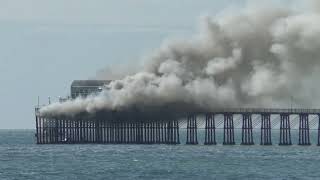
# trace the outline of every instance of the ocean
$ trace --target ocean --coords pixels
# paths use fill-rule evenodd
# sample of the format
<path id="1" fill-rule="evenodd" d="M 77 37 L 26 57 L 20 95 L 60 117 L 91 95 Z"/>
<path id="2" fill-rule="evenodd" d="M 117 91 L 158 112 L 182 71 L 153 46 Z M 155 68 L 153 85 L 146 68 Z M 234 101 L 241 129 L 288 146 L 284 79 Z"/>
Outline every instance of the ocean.
<path id="1" fill-rule="evenodd" d="M 120 179 L 320 179 L 320 147 L 316 146 L 316 131 L 312 131 L 311 138 L 313 144 L 310 146 L 300 146 L 296 145 L 288 146 L 278 146 L 277 133 L 273 133 L 273 140 L 275 145 L 269 146 L 259 146 L 259 132 L 255 131 L 255 140 L 256 145 L 250 146 L 241 146 L 239 140 L 240 134 L 237 135 L 237 145 L 231 146 L 225 146 L 221 145 L 221 136 L 217 136 L 218 145 L 210 146 L 200 145 L 185 145 L 183 137 L 181 140 L 181 145 L 104 145 L 98 144 L 76 145 L 35 145 L 34 130 L 0 130 L 0 180 L 39 179 L 70 180 L 75 179 L 79 180 Z M 293 132 L 293 140 L 296 139 L 297 132 Z M 203 139 L 200 135 L 198 139 Z"/>

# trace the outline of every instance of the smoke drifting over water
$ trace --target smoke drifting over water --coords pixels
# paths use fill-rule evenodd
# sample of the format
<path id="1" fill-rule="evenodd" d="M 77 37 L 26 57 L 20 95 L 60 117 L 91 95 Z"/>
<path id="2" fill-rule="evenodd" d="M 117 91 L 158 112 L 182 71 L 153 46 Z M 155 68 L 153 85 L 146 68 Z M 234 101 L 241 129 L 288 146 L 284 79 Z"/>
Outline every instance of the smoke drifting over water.
<path id="1" fill-rule="evenodd" d="M 142 71 L 110 83 L 101 94 L 83 99 L 78 99 L 61 103 L 54 103 L 41 109 L 41 114 L 57 114 L 72 115 L 82 112 L 93 113 L 102 110 L 125 110 L 134 108 L 145 112 L 156 109 L 160 110 L 164 108 L 173 111 L 179 111 L 198 110 L 209 111 L 215 108 L 242 107 L 288 107 L 291 98 L 295 107 L 319 107 L 320 94 L 318 90 L 320 82 L 320 14 L 315 11 L 300 13 L 295 12 L 289 9 L 271 8 L 249 8 L 237 15 L 225 16 L 218 19 L 208 17 L 202 18 L 199 32 L 188 39 L 177 41 L 166 41 L 150 56 Z"/>

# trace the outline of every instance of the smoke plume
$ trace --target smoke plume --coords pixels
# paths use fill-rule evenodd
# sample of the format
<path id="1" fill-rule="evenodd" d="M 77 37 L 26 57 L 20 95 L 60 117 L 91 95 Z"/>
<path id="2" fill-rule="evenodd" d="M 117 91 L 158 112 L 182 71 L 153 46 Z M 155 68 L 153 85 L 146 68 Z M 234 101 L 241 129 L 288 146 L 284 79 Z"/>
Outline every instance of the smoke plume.
<path id="1" fill-rule="evenodd" d="M 165 42 L 151 54 L 143 69 L 137 73 L 111 82 L 99 95 L 86 98 L 80 98 L 62 103 L 54 103 L 41 109 L 41 114 L 57 114 L 72 115 L 82 112 L 94 113 L 100 111 L 137 109 L 145 112 L 165 109 L 169 112 L 194 110 L 207 111 L 217 108 L 260 107 L 288 107 L 292 100 L 295 107 L 319 107 L 320 94 L 318 90 L 320 82 L 320 13 L 314 11 L 299 13 L 289 9 L 282 8 L 249 8 L 236 15 L 227 16 L 216 18 L 205 17 L 201 19 L 201 23 L 198 34 L 184 40 Z"/>

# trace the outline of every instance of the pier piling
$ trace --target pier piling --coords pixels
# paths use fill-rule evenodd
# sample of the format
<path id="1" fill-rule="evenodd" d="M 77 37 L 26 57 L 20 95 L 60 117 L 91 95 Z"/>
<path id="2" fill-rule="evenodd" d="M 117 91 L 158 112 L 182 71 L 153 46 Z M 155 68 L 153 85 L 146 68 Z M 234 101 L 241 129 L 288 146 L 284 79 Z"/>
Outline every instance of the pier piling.
<path id="1" fill-rule="evenodd" d="M 316 115 L 318 116 L 318 141 L 317 145 L 320 146 L 320 114 Z"/>
<path id="2" fill-rule="evenodd" d="M 233 114 L 227 113 L 225 113 L 224 116 L 224 132 L 223 145 L 233 145 L 235 144 L 234 135 L 234 129 Z"/>
<path id="3" fill-rule="evenodd" d="M 253 140 L 252 123 L 252 118 L 251 114 L 243 114 L 242 117 L 242 140 L 241 145 L 252 145 L 254 144 Z"/>
<path id="4" fill-rule="evenodd" d="M 311 145 L 310 140 L 309 129 L 309 125 L 308 114 L 300 114 L 299 117 L 300 118 L 299 121 L 299 145 Z"/>
<path id="5" fill-rule="evenodd" d="M 271 123 L 270 116 L 272 115 L 268 114 L 261 114 L 261 132 L 260 145 L 272 145 L 271 134 Z"/>
<path id="6" fill-rule="evenodd" d="M 280 136 L 279 145 L 292 145 L 291 138 L 291 132 L 290 123 L 289 114 L 285 113 L 286 114 L 280 114 Z"/>
<path id="7" fill-rule="evenodd" d="M 189 117 L 188 115 L 187 126 L 187 139 L 186 144 L 191 144 L 193 145 L 198 144 L 197 133 L 197 123 L 196 116 L 194 115 L 190 115 Z"/>
<path id="8" fill-rule="evenodd" d="M 214 114 L 208 114 L 206 115 L 205 126 L 205 140 L 204 144 L 207 145 L 216 145 L 216 140 L 215 127 L 215 123 Z"/>

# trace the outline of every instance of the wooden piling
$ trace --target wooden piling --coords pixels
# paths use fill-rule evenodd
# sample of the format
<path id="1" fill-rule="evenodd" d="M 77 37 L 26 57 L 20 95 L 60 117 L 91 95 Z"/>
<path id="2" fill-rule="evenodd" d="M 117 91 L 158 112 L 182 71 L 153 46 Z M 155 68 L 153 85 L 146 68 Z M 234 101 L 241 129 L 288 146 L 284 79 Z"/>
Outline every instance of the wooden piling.
<path id="1" fill-rule="evenodd" d="M 280 136 L 279 145 L 292 145 L 291 138 L 291 130 L 290 125 L 289 114 L 283 113 L 284 114 L 280 114 Z"/>
<path id="2" fill-rule="evenodd" d="M 242 140 L 241 145 L 252 145 L 254 144 L 253 139 L 253 135 L 252 128 L 253 130 L 252 123 L 252 118 L 251 114 L 242 114 Z"/>
<path id="3" fill-rule="evenodd" d="M 299 114 L 299 141 L 298 145 L 311 145 L 310 141 L 309 128 L 308 114 Z"/>
<path id="4" fill-rule="evenodd" d="M 235 144 L 234 137 L 234 127 L 233 118 L 233 114 L 227 113 L 225 113 L 224 116 L 224 138 L 223 145 L 233 145 Z"/>
<path id="5" fill-rule="evenodd" d="M 204 144 L 207 145 L 215 145 L 216 143 L 215 125 L 215 123 L 214 114 L 208 114 L 206 115 L 205 124 L 205 140 Z"/>

